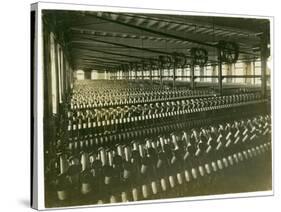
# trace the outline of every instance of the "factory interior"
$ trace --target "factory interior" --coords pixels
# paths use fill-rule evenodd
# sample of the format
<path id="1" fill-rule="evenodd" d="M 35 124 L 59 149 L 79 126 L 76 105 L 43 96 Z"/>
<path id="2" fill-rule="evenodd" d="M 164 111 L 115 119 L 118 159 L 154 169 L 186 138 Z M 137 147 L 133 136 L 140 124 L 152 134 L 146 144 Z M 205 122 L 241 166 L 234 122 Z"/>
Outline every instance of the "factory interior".
<path id="1" fill-rule="evenodd" d="M 44 104 L 44 154 L 45 200 L 46 208 L 95 204 L 110 204 L 169 199 L 222 194 L 230 194 L 272 190 L 271 107 L 271 91 L 272 57 L 270 53 L 270 20 L 263 18 L 256 18 L 143 13 L 132 12 L 43 10 L 42 17 L 43 27 L 42 31 Z"/>

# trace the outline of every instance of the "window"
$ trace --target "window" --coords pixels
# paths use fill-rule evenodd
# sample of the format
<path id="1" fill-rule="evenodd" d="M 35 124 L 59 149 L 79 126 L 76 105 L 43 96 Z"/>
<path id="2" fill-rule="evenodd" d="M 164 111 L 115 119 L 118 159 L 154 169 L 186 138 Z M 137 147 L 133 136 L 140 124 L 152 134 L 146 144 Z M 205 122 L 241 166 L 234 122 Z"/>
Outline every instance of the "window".
<path id="1" fill-rule="evenodd" d="M 52 103 L 52 112 L 53 114 L 57 114 L 58 111 L 57 110 L 58 105 L 57 98 L 57 75 L 56 58 L 56 48 L 54 34 L 52 33 L 50 33 L 50 58 L 51 76 L 51 85 Z"/>
<path id="2" fill-rule="evenodd" d="M 85 78 L 85 74 L 83 70 L 77 70 L 76 73 L 76 79 L 79 80 L 84 80 Z"/>

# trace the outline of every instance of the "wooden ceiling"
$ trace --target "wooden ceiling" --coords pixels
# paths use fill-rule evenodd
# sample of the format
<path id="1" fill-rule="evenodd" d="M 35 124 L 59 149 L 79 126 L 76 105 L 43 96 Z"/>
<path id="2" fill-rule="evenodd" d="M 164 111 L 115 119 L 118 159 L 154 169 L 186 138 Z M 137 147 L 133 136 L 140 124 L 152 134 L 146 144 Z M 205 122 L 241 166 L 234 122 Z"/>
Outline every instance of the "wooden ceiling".
<path id="1" fill-rule="evenodd" d="M 124 13 L 108 12 L 71 11 L 59 10 L 43 10 L 43 16 L 46 24 L 54 26 L 56 34 L 61 35 L 65 47 L 71 59 L 71 63 L 74 69 L 93 70 L 110 70 L 120 66 L 122 64 L 128 64 L 134 62 L 140 62 L 146 59 L 151 58 L 157 59 L 159 55 L 171 55 L 175 52 L 182 53 L 188 58 L 188 63 L 191 58 L 190 49 L 194 47 L 205 48 L 208 52 L 208 64 L 213 64 L 217 63 L 217 47 L 218 41 L 223 40 L 235 42 L 239 45 L 239 60 L 254 60 L 260 57 L 260 53 L 259 49 L 261 41 L 260 35 L 264 32 L 268 32 L 269 24 L 269 20 L 265 19 L 236 18 L 224 17 L 200 16 L 165 15 L 161 14 Z"/>

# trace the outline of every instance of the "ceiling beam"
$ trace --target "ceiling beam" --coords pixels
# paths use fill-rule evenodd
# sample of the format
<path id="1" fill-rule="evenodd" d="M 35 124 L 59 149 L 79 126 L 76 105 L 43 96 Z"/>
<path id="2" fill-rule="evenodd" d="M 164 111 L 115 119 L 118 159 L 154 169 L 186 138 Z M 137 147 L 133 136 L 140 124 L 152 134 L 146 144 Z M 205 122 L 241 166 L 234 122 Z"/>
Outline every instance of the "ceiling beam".
<path id="1" fill-rule="evenodd" d="M 172 55 L 172 53 L 168 52 L 161 51 L 147 48 L 132 46 L 124 44 L 108 41 L 101 40 L 93 38 L 88 35 L 86 35 L 85 38 L 81 38 L 81 39 L 86 40 L 93 41 L 95 42 L 107 44 L 117 46 L 124 47 L 130 49 L 134 49 L 142 51 L 150 52 L 152 53 L 159 54 Z M 69 42 L 74 42 L 72 41 L 71 41 Z M 82 43 L 82 40 L 81 41 Z"/>
<path id="2" fill-rule="evenodd" d="M 155 41 L 156 40 L 162 42 L 173 42 L 171 43 L 178 41 L 177 39 L 170 39 L 166 37 L 160 36 L 153 36 L 140 34 L 136 34 L 120 32 L 104 31 L 97 30 L 93 29 L 74 28 L 70 28 L 70 31 L 74 31 L 83 34 L 87 34 L 92 35 L 99 36 L 103 33 L 107 33 L 106 34 L 101 36 L 103 36 L 112 37 L 125 38 L 138 39 L 147 40 L 151 40 Z M 189 42 L 182 41 L 180 42 L 187 43 Z"/>
<path id="3" fill-rule="evenodd" d="M 119 65 L 121 64 L 117 62 L 107 61 L 95 59 L 93 60 L 94 59 L 80 58 L 75 61 L 88 61 L 94 63 L 101 63 L 110 64 Z"/>
<path id="4" fill-rule="evenodd" d="M 83 57 L 81 58 L 92 59 L 101 59 L 107 61 L 112 61 L 124 63 L 128 63 L 130 61 L 126 60 L 122 60 L 113 58 L 108 58 L 96 56 L 90 55 L 92 54 L 82 53 L 77 53 L 79 54 L 74 54 L 72 55 Z"/>
<path id="5" fill-rule="evenodd" d="M 114 55 L 119 56 L 138 59 L 142 60 L 147 58 L 143 57 L 141 57 L 133 55 L 130 55 L 119 53 L 110 52 L 101 50 L 97 50 L 96 48 L 94 49 L 86 47 L 81 47 L 83 46 L 76 47 L 78 46 L 74 47 L 72 44 L 71 47 L 72 50 L 77 49 L 87 50 L 89 51 L 101 53 L 110 55 Z"/>
<path id="6" fill-rule="evenodd" d="M 99 19 L 122 25 L 140 30 L 159 35 L 168 37 L 180 40 L 198 44 L 200 45 L 207 46 L 215 48 L 219 47 L 216 45 L 218 44 L 212 44 L 189 38 L 183 37 L 165 32 L 159 31 L 149 28 L 138 25 L 123 22 L 119 20 L 114 20 L 112 19 L 110 14 L 112 14 L 113 13 L 103 12 L 96 13 L 88 12 L 82 12 L 85 14 L 94 17 L 99 18 Z M 253 55 L 249 52 L 240 51 L 241 53 Z"/>
<path id="7" fill-rule="evenodd" d="M 83 61 L 85 62 L 80 61 L 79 63 L 75 63 L 75 67 L 76 66 L 80 67 L 86 65 L 90 65 L 94 67 L 100 67 L 107 68 L 111 68 L 113 69 L 117 67 L 115 66 L 110 65 L 106 64 L 108 65 L 101 63 L 93 63 L 89 61 Z"/>
<path id="8" fill-rule="evenodd" d="M 105 16 L 104 14 L 110 14 L 112 13 L 103 12 L 97 13 L 87 12 L 83 12 L 87 15 L 103 20 L 122 25 L 140 30 L 159 35 L 172 38 L 181 40 L 198 44 L 211 47 L 217 47 L 214 45 L 203 42 L 197 40 L 191 39 L 186 38 L 171 34 L 164 32 L 159 31 L 145 27 L 139 26 L 141 25 L 136 25 L 129 23 L 125 23 L 121 21 L 117 20 L 113 20 L 110 15 Z"/>

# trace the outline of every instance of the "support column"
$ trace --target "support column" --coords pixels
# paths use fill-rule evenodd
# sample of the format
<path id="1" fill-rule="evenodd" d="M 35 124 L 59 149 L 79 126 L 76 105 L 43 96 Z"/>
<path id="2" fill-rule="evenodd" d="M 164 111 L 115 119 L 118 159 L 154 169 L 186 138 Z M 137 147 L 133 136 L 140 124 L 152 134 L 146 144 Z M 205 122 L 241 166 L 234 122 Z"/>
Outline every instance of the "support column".
<path id="1" fill-rule="evenodd" d="M 227 76 L 231 76 L 233 74 L 232 71 L 232 64 L 227 64 Z M 232 83 L 232 78 L 228 78 L 226 79 L 227 83 Z"/>
<path id="2" fill-rule="evenodd" d="M 266 75 L 267 71 L 267 60 L 270 54 L 268 47 L 269 42 L 270 44 L 269 31 L 269 24 L 268 24 L 264 26 L 264 28 L 263 32 L 261 36 L 261 92 L 263 97 L 266 98 L 267 96 L 267 79 Z"/>
<path id="3" fill-rule="evenodd" d="M 266 79 L 267 81 L 266 76 L 266 57 L 262 56 L 264 57 L 261 57 L 261 88 L 262 96 L 265 97 L 266 97 Z"/>
<path id="4" fill-rule="evenodd" d="M 163 84 L 163 78 L 162 73 L 163 75 L 162 71 L 163 72 L 162 68 L 159 68 L 159 72 L 160 84 L 162 88 Z"/>
<path id="5" fill-rule="evenodd" d="M 216 74 L 216 65 L 212 65 L 212 76 L 218 76 Z M 216 78 L 214 77 L 212 79 L 212 83 L 215 83 L 216 82 Z"/>
<path id="6" fill-rule="evenodd" d="M 200 82 L 204 82 L 204 66 L 201 66 L 200 69 Z"/>
<path id="7" fill-rule="evenodd" d="M 255 61 L 253 61 L 252 64 L 252 68 L 253 72 L 252 70 L 254 76 L 255 76 L 256 75 L 255 70 Z M 253 85 L 257 84 L 256 83 L 256 78 L 254 77 L 253 80 Z"/>
<path id="8" fill-rule="evenodd" d="M 251 63 L 250 62 L 246 62 L 243 64 L 244 68 L 243 66 L 244 75 L 251 75 Z M 251 84 L 251 78 L 245 78 L 245 84 Z"/>
<path id="9" fill-rule="evenodd" d="M 266 95 L 267 80 L 266 77 L 267 59 L 267 37 L 266 32 L 264 32 L 261 38 L 261 91 L 262 95 L 265 99 Z"/>
<path id="10" fill-rule="evenodd" d="M 194 65 L 191 65 L 190 68 L 190 77 L 191 75 L 190 81 L 191 89 L 195 89 L 195 84 L 194 69 Z"/>
<path id="11" fill-rule="evenodd" d="M 218 82 L 219 94 L 222 95 L 222 63 L 219 57 L 218 70 Z"/>
<path id="12" fill-rule="evenodd" d="M 173 88 L 175 88 L 176 72 L 176 67 L 174 64 L 173 71 Z"/>

